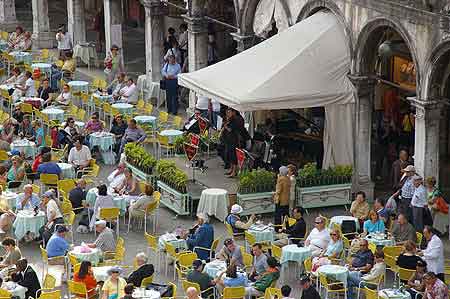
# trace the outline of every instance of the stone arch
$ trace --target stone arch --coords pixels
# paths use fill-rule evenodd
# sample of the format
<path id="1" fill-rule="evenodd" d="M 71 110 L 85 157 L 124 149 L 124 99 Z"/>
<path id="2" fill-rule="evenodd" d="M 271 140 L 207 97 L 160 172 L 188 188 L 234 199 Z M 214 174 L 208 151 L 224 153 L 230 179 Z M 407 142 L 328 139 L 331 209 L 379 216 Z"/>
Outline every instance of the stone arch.
<path id="1" fill-rule="evenodd" d="M 251 35 L 253 32 L 253 25 L 257 7 L 261 0 L 246 0 L 243 6 L 242 12 L 239 17 L 240 21 L 240 27 L 242 35 Z M 280 0 L 284 10 L 288 18 L 288 22 L 290 27 L 292 25 L 290 21 L 291 17 L 290 11 L 288 6 L 286 0 Z"/>
<path id="2" fill-rule="evenodd" d="M 394 21 L 383 17 L 379 17 L 368 21 L 362 28 L 362 29 L 358 35 L 356 40 L 354 56 L 354 73 L 361 75 L 370 75 L 374 71 L 369 68 L 374 65 L 378 49 L 379 42 L 386 28 L 390 28 L 400 35 L 403 40 L 406 44 L 408 48 L 416 68 L 416 91 L 417 95 L 420 95 L 421 87 L 421 73 L 420 66 L 418 62 L 417 51 L 415 45 L 409 33 L 400 23 L 400 21 Z"/>
<path id="3" fill-rule="evenodd" d="M 423 88 L 425 99 L 431 99 L 435 97 L 436 87 L 436 83 L 443 88 L 445 83 L 450 77 L 448 62 L 450 61 L 450 40 L 445 40 L 437 45 L 431 52 L 431 53 L 425 64 L 425 72 L 424 77 Z M 442 96 L 443 89 L 441 89 L 438 96 Z M 441 64 L 446 61 L 445 65 Z M 441 72 L 445 69 L 445 73 Z"/>
<path id="4" fill-rule="evenodd" d="M 345 31 L 345 34 L 347 38 L 349 53 L 352 54 L 353 52 L 353 36 L 351 28 L 346 20 L 344 15 L 340 8 L 333 2 L 326 0 L 309 0 L 302 8 L 299 13 L 295 22 L 299 22 L 312 15 L 318 12 L 318 11 L 325 10 L 329 11 L 334 14 L 341 23 Z"/>

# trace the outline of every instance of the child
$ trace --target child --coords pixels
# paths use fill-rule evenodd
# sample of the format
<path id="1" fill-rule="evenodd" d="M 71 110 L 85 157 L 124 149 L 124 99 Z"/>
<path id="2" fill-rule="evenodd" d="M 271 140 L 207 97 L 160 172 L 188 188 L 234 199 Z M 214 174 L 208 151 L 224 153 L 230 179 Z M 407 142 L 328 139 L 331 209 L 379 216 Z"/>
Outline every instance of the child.
<path id="1" fill-rule="evenodd" d="M 132 294 L 134 290 L 134 285 L 130 283 L 126 285 L 124 289 L 125 295 L 122 299 L 133 299 Z"/>
<path id="2" fill-rule="evenodd" d="M 287 285 L 285 285 L 281 287 L 281 293 L 283 297 L 282 299 L 292 299 L 294 298 L 290 297 L 289 296 L 291 292 L 291 287 Z"/>

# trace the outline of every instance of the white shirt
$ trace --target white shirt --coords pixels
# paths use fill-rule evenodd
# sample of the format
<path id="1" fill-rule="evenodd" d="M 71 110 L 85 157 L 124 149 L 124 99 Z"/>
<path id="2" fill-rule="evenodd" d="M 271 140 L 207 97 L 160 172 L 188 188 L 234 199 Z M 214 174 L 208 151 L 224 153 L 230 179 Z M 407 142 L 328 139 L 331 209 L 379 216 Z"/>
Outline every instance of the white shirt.
<path id="1" fill-rule="evenodd" d="M 326 251 L 327 246 L 331 239 L 329 233 L 328 229 L 326 229 L 326 228 L 321 231 L 320 231 L 316 228 L 314 228 L 309 235 L 306 241 L 309 241 L 311 246 L 312 245 Z"/>
<path id="2" fill-rule="evenodd" d="M 211 100 L 212 108 L 213 111 L 216 112 L 220 112 L 221 105 L 220 102 L 219 102 L 215 100 Z"/>
<path id="3" fill-rule="evenodd" d="M 427 204 L 427 192 L 424 186 L 422 185 L 418 186 L 420 187 L 414 188 L 414 191 L 413 196 L 411 200 L 411 205 L 414 207 L 425 207 Z"/>
<path id="4" fill-rule="evenodd" d="M 166 61 L 168 61 L 170 55 L 174 55 L 175 57 L 176 62 L 179 64 L 181 64 L 182 57 L 181 56 L 181 51 L 180 53 L 179 49 L 171 48 L 170 50 L 169 48 L 164 57 L 165 62 Z"/>
<path id="5" fill-rule="evenodd" d="M 57 46 L 58 49 L 61 50 L 68 50 L 72 48 L 72 42 L 70 34 L 67 31 L 65 34 L 59 33 L 56 34 Z"/>
<path id="6" fill-rule="evenodd" d="M 179 44 L 179 48 L 183 50 L 187 50 L 188 44 L 188 32 L 186 31 L 179 33 L 179 40 L 178 38 Z"/>
<path id="7" fill-rule="evenodd" d="M 127 85 L 123 87 L 120 91 L 121 96 L 127 98 L 133 95 L 136 90 L 136 85 L 134 83 L 129 86 Z"/>
<path id="8" fill-rule="evenodd" d="M 54 216 L 54 220 L 56 218 L 61 218 L 63 217 L 56 202 L 52 199 L 47 203 L 46 212 L 48 218 L 53 212 Z"/>
<path id="9" fill-rule="evenodd" d="M 91 160 L 91 154 L 90 150 L 86 145 L 82 145 L 82 149 L 78 151 L 75 146 L 70 150 L 68 158 L 68 162 L 77 165 L 85 164 L 87 161 Z"/>
<path id="10" fill-rule="evenodd" d="M 69 105 L 71 98 L 71 93 L 69 92 L 65 93 L 63 92 L 56 98 L 56 102 L 57 101 L 65 105 Z"/>
<path id="11" fill-rule="evenodd" d="M 423 259 L 427 264 L 427 270 L 433 272 L 437 274 L 444 273 L 444 249 L 443 244 L 441 240 L 437 235 L 433 235 L 431 239 L 428 243 L 426 249 L 422 250 L 423 255 Z"/>
<path id="12" fill-rule="evenodd" d="M 115 176 L 118 171 L 119 170 L 114 170 L 107 178 L 110 183 L 109 186 L 112 188 L 116 188 L 123 184 L 124 178 L 125 180 L 125 176 L 123 173 L 117 176 Z"/>
<path id="13" fill-rule="evenodd" d="M 112 93 L 112 95 L 119 95 L 119 93 L 124 86 L 126 86 L 125 83 L 121 82 L 123 83 L 117 83 Z"/>
<path id="14" fill-rule="evenodd" d="M 197 99 L 196 108 L 202 110 L 208 110 L 209 100 L 209 98 L 201 95 L 197 95 Z"/>
<path id="15" fill-rule="evenodd" d="M 25 87 L 28 89 L 25 92 L 25 97 L 34 97 L 37 93 L 35 88 L 35 84 L 33 79 L 32 78 L 28 78 L 25 83 Z"/>

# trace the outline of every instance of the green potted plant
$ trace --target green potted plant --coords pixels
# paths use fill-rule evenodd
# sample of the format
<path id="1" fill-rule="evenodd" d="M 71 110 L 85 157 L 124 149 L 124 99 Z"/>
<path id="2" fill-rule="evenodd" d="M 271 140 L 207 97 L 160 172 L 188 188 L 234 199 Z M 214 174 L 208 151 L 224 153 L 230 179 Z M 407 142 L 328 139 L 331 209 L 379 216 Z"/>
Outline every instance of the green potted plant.
<path id="1" fill-rule="evenodd" d="M 275 190 L 276 180 L 276 175 L 273 173 L 264 169 L 257 169 L 259 170 L 245 171 L 239 175 L 239 181 L 238 192 L 242 194 L 255 193 L 270 192 Z"/>

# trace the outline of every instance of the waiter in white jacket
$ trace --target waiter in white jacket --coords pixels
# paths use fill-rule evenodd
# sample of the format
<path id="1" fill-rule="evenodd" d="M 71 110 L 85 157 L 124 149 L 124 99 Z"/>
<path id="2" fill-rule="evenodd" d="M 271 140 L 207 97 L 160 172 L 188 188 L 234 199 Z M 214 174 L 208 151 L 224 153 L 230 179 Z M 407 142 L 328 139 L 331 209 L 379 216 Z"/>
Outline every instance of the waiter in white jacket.
<path id="1" fill-rule="evenodd" d="M 419 252 L 419 255 L 423 257 L 423 260 L 427 263 L 427 267 L 428 271 L 433 272 L 437 275 L 436 276 L 444 282 L 445 281 L 444 268 L 444 249 L 442 240 L 435 234 L 433 228 L 429 226 L 425 226 L 423 231 L 423 235 L 427 241 L 427 248 Z"/>

